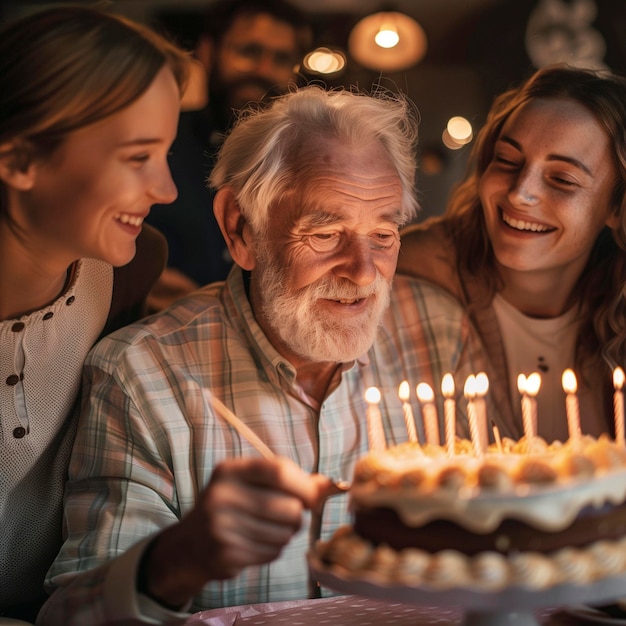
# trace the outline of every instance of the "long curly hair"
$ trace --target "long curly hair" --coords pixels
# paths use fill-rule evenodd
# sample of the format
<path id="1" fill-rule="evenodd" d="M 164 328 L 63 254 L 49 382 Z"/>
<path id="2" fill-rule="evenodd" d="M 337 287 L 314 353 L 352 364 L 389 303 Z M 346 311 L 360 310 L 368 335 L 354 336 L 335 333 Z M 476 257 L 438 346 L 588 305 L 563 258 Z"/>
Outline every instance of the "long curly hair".
<path id="1" fill-rule="evenodd" d="M 537 71 L 519 87 L 509 89 L 495 99 L 486 121 L 478 135 L 469 158 L 467 176 L 453 191 L 446 213 L 445 222 L 458 250 L 457 266 L 482 279 L 487 285 L 491 297 L 502 288 L 486 226 L 479 194 L 479 183 L 494 154 L 494 147 L 503 126 L 512 113 L 532 99 L 566 98 L 576 101 L 588 109 L 606 132 L 617 174 L 612 195 L 612 210 L 618 217 L 618 227 L 603 229 L 596 241 L 588 261 L 576 285 L 579 311 L 583 320 L 577 342 L 577 361 L 588 357 L 607 360 L 613 367 L 626 362 L 626 78 L 607 71 L 586 70 L 562 65 L 555 65 Z"/>

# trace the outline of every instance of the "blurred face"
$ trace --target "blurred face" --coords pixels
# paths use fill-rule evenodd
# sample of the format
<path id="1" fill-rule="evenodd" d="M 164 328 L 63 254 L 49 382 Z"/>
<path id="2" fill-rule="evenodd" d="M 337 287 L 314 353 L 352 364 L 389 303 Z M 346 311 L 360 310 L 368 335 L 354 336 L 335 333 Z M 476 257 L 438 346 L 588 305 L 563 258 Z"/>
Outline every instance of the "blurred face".
<path id="1" fill-rule="evenodd" d="M 548 278 L 557 284 L 567 280 L 573 285 L 583 269 L 596 238 L 604 225 L 616 221 L 611 215 L 611 195 L 617 171 L 612 161 L 609 138 L 593 115 L 579 103 L 566 99 L 539 99 L 530 102 L 511 115 L 503 127 L 495 148 L 494 156 L 481 179 L 480 196 L 489 235 L 500 270 L 505 280 L 519 273 L 532 273 L 538 278 Z"/>
<path id="2" fill-rule="evenodd" d="M 135 255 L 135 241 L 141 230 L 143 221 L 154 203 L 171 203 L 176 197 L 176 189 L 170 175 L 167 159 L 167 154 L 176 133 L 179 105 L 179 91 L 170 69 L 162 69 L 146 92 L 126 109 L 99 122 L 73 132 L 49 160 L 34 163 L 34 184 L 20 199 L 19 219 L 48 258 L 57 258 L 66 265 L 79 258 L 96 258 L 118 266 L 128 263 Z"/>
<path id="3" fill-rule="evenodd" d="M 252 273 L 253 303 L 257 317 L 274 344 L 288 357 L 295 355 L 315 362 L 346 362 L 363 355 L 370 347 L 381 319 L 388 305 L 391 282 L 395 271 L 400 242 L 398 232 L 402 194 L 400 180 L 387 155 L 377 143 L 352 148 L 334 140 L 317 149 L 323 152 L 312 160 L 303 189 L 271 212 L 267 238 L 255 245 L 257 263 Z"/>
<path id="4" fill-rule="evenodd" d="M 295 67 L 299 60 L 296 33 L 292 26 L 285 22 L 278 21 L 266 13 L 252 16 L 243 15 L 236 18 L 231 27 L 222 40 L 212 67 L 212 74 L 209 79 L 210 98 L 218 97 L 228 109 L 238 110 L 250 102 L 260 101 L 268 91 L 275 89 L 283 93 L 294 76 Z"/>

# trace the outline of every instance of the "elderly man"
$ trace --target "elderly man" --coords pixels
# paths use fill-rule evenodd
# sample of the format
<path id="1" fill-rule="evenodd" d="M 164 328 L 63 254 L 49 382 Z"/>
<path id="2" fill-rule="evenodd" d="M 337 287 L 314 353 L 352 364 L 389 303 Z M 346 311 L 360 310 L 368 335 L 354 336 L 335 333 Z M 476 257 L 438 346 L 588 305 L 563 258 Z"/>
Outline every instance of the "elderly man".
<path id="1" fill-rule="evenodd" d="M 244 115 L 224 143 L 210 181 L 216 189 L 215 214 L 235 264 L 226 282 L 207 286 L 167 310 L 103 339 L 87 361 L 84 405 L 72 461 L 66 499 L 67 541 L 48 575 L 48 588 L 55 591 L 39 618 L 39 624 L 103 624 L 135 618 L 150 623 L 175 623 L 191 610 L 307 597 L 306 552 L 313 541 L 310 510 L 317 508 L 329 477 L 350 479 L 355 461 L 368 450 L 365 389 L 375 384 L 382 392 L 381 410 L 387 442 L 395 444 L 408 438 L 397 391 L 400 381 L 438 383 L 448 370 L 462 380 L 477 367 L 469 361 L 475 347 L 465 317 L 450 296 L 414 279 L 394 276 L 400 245 L 399 228 L 413 217 L 417 204 L 413 189 L 416 128 L 407 103 L 400 97 L 323 90 L 313 85 L 276 99 L 270 107 Z M 279 456 L 265 460 L 212 409 L 210 397 L 220 399 Z M 349 519 L 345 495 L 326 501 L 320 534 L 324 539 Z M 417 401 L 412 399 L 414 413 L 421 415 Z"/>

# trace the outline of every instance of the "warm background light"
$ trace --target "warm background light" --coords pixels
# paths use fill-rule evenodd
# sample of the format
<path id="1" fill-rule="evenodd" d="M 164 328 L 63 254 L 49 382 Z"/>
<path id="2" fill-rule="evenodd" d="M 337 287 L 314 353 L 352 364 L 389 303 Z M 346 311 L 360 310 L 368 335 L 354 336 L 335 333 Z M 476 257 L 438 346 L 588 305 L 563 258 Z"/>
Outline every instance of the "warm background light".
<path id="1" fill-rule="evenodd" d="M 412 18 L 405 14 L 393 11 L 391 12 L 381 12 L 366 16 L 357 23 L 350 33 L 348 41 L 348 49 L 352 58 L 364 67 L 380 71 L 399 71 L 407 69 L 420 61 L 426 53 L 427 47 L 427 39 L 424 29 Z"/>
<path id="2" fill-rule="evenodd" d="M 384 25 L 375 36 L 375 40 L 376 44 L 383 48 L 392 48 L 399 43 L 400 38 L 396 30 L 390 26 Z"/>
<path id="3" fill-rule="evenodd" d="M 320 47 L 305 56 L 303 63 L 304 67 L 310 72 L 320 74 L 336 74 L 344 69 L 346 62 L 344 54 L 337 50 L 333 50 L 326 47 Z"/>
<path id="4" fill-rule="evenodd" d="M 442 141 L 445 146 L 452 150 L 458 150 L 472 141 L 473 137 L 473 129 L 471 123 L 465 118 L 461 116 L 453 116 L 448 121 L 445 129 L 442 134 Z"/>

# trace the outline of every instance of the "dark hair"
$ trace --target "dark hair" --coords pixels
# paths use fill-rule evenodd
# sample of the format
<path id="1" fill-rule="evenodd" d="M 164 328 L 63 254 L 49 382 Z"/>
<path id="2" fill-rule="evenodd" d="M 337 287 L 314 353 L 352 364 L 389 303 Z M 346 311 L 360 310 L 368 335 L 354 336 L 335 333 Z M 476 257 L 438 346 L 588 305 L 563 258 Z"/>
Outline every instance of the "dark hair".
<path id="1" fill-rule="evenodd" d="M 149 28 L 122 17 L 85 7 L 63 6 L 38 12 L 7 25 L 0 32 L 0 147 L 6 148 L 0 157 L 13 159 L 14 166 L 24 167 L 32 157 L 43 157 L 51 155 L 69 133 L 112 115 L 130 105 L 146 91 L 159 71 L 166 65 L 170 67 L 182 93 L 187 75 L 187 54 Z M 12 142 L 11 150 L 5 147 Z"/>
<path id="2" fill-rule="evenodd" d="M 266 14 L 271 16 L 276 20 L 291 25 L 296 32 L 296 38 L 299 48 L 299 52 L 302 57 L 309 50 L 312 40 L 312 32 L 309 21 L 305 14 L 296 7 L 284 0 L 219 0 L 206 12 L 204 24 L 204 33 L 219 45 L 224 34 L 229 30 L 236 19 L 242 15 L 252 16 L 260 14 Z"/>
<path id="3" fill-rule="evenodd" d="M 626 354 L 626 78 L 607 71 L 586 70 L 562 65 L 557 65 L 538 70 L 521 86 L 509 90 L 497 97 L 480 132 L 470 155 L 467 177 L 455 188 L 446 212 L 446 219 L 458 251 L 458 264 L 487 283 L 492 295 L 499 288 L 494 256 L 487 232 L 479 195 L 480 180 L 493 157 L 495 144 L 504 124 L 511 114 L 529 101 L 540 98 L 564 98 L 576 101 L 590 111 L 606 133 L 617 175 L 612 194 L 612 212 L 619 217 L 619 226 L 614 229 L 605 228 L 598 237 L 587 264 L 577 283 L 578 302 L 583 317 L 578 344 L 578 355 L 589 353 L 599 358 L 601 351 L 610 362 L 623 364 Z"/>

